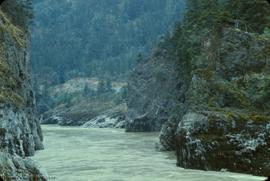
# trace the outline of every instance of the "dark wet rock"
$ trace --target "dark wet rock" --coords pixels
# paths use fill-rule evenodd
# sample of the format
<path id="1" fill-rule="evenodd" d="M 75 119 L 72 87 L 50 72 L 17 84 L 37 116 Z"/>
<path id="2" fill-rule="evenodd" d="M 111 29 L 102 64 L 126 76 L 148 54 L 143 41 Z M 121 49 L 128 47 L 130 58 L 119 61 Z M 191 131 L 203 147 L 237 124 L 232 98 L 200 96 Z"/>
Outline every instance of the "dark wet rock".
<path id="1" fill-rule="evenodd" d="M 176 144 L 175 139 L 176 141 L 176 130 L 177 126 L 175 122 L 171 121 L 169 121 L 164 124 L 163 125 L 159 135 L 160 143 L 164 150 L 171 151 L 176 149 Z"/>
<path id="2" fill-rule="evenodd" d="M 145 114 L 144 116 L 133 118 L 135 119 L 129 120 L 127 121 L 126 130 L 128 132 L 150 132 L 159 131 L 161 126 L 166 120 L 160 120 L 146 116 Z"/>
<path id="3" fill-rule="evenodd" d="M 57 123 L 61 122 L 62 118 L 58 116 L 52 115 L 52 116 L 45 118 L 42 117 L 41 119 L 41 123 L 44 124 L 59 124 Z"/>

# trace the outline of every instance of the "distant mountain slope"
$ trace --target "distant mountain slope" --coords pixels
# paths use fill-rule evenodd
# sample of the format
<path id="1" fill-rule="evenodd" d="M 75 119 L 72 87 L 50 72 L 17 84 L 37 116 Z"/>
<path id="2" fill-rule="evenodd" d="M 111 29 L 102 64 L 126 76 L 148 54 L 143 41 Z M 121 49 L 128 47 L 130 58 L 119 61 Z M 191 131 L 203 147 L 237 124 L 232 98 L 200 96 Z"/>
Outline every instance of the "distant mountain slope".
<path id="1" fill-rule="evenodd" d="M 35 20 L 32 29 L 32 54 L 34 73 L 38 75 L 43 75 L 49 72 L 55 72 L 55 82 L 61 82 L 75 76 L 119 77 L 119 75 L 127 72 L 134 64 L 138 54 L 141 53 L 145 54 L 154 44 L 158 37 L 169 31 L 182 16 L 184 9 L 184 0 L 110 0 L 85 0 L 75 1 L 63 0 L 59 1 L 51 0 L 34 0 Z"/>

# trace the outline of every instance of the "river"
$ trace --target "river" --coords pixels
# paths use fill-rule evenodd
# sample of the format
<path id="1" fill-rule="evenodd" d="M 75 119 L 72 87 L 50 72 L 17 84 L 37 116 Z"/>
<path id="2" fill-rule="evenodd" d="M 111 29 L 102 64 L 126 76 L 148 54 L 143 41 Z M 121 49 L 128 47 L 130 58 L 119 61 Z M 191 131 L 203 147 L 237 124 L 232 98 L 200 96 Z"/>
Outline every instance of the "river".
<path id="1" fill-rule="evenodd" d="M 224 172 L 210 172 L 184 169 L 175 167 L 175 158 L 173 152 L 161 152 L 155 151 L 155 142 L 157 142 L 158 133 L 125 133 L 124 130 L 110 129 L 90 129 L 62 127 L 53 125 L 49 126 L 42 126 L 43 130 L 45 150 L 37 152 L 33 159 L 37 160 L 47 171 L 49 175 L 49 180 L 56 181 L 177 181 L 256 181 L 260 181 L 264 179 L 247 175 Z"/>

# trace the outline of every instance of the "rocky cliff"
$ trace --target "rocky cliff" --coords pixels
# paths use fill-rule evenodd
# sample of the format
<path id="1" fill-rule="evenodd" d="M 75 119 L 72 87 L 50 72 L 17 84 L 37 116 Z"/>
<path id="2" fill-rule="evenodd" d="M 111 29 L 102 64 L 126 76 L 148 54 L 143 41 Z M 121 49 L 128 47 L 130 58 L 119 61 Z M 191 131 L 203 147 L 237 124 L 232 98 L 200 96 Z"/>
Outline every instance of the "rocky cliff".
<path id="1" fill-rule="evenodd" d="M 175 109 L 185 109 L 181 103 L 181 97 L 178 96 L 178 87 L 181 86 L 181 82 L 177 79 L 178 77 L 175 61 L 174 57 L 169 54 L 173 53 L 166 49 L 161 52 L 157 52 L 161 50 L 154 51 L 152 56 L 144 60 L 144 62 L 138 64 L 135 70 L 131 73 L 130 78 L 128 84 L 128 95 L 127 102 L 128 108 L 126 130 L 134 132 L 153 131 L 159 131 L 164 123 L 169 119 L 175 119 L 172 117 L 178 117 L 178 112 L 176 113 Z"/>
<path id="2" fill-rule="evenodd" d="M 128 103 L 129 111 L 128 116 L 127 131 L 160 131 L 160 142 L 166 150 L 176 150 L 177 158 L 177 165 L 186 168 L 210 170 L 217 170 L 225 169 L 232 171 L 267 176 L 270 172 L 270 128 L 270 96 L 269 88 L 270 84 L 270 59 L 269 48 L 270 40 L 269 33 L 248 32 L 247 28 L 242 28 L 232 21 L 218 19 L 224 16 L 217 16 L 218 28 L 214 29 L 215 24 L 203 26 L 198 23 L 204 22 L 202 17 L 212 20 L 210 16 L 203 17 L 206 13 L 198 15 L 200 21 L 196 24 L 194 18 L 192 23 L 186 22 L 178 27 L 170 38 L 160 45 L 146 63 L 139 64 L 130 77 Z"/>
<path id="3" fill-rule="evenodd" d="M 34 95 L 32 90 L 28 67 L 29 61 L 27 50 L 27 37 L 25 32 L 20 28 L 16 26 L 11 22 L 6 14 L 0 9 L 0 178 L 6 181 L 13 180 L 19 180 L 23 181 L 28 180 L 46 180 L 46 175 L 35 162 L 28 158 L 27 157 L 34 155 L 35 150 L 43 149 L 42 140 L 42 134 L 39 122 L 35 115 L 35 106 Z"/>
<path id="4" fill-rule="evenodd" d="M 177 127 L 174 139 L 177 144 L 176 147 L 179 167 L 216 170 L 227 169 L 233 171 L 242 172 L 259 175 L 268 175 L 270 172 L 269 162 L 270 158 L 269 145 L 270 132 L 269 128 L 270 124 L 270 116 L 269 111 L 270 95 L 269 88 L 270 82 L 269 75 L 270 71 L 269 46 L 270 40 L 262 35 L 256 35 L 244 32 L 238 29 L 224 28 L 219 47 L 219 58 L 212 59 L 206 55 L 209 53 L 208 45 L 204 47 L 201 55 L 191 63 L 190 80 L 188 91 L 184 95 L 186 98 L 185 103 L 188 107 L 188 111 L 182 118 Z"/>

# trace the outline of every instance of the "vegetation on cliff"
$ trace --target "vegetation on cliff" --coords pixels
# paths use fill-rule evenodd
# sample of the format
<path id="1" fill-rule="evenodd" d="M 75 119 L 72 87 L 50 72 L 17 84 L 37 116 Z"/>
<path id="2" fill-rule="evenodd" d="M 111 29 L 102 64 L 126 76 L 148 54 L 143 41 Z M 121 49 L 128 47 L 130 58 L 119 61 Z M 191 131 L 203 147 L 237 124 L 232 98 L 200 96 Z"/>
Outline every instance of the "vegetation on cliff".
<path id="1" fill-rule="evenodd" d="M 7 37 L 11 38 L 15 44 L 12 46 L 20 48 L 24 48 L 25 45 L 23 32 L 9 21 L 4 13 L 5 12 L 0 11 L 0 17 L 2 25 L 0 28 L 0 41 L 1 39 L 0 48 L 0 80 L 2 87 L 1 85 L 0 96 L 0 101 L 2 104 L 5 103 L 9 103 L 13 104 L 17 107 L 18 107 L 22 105 L 24 101 L 22 97 L 19 93 L 19 87 L 18 89 L 19 83 L 18 76 L 14 74 L 15 73 L 11 70 L 10 66 L 6 60 L 6 53 L 8 48 L 7 48 L 5 44 L 7 43 Z"/>
<path id="2" fill-rule="evenodd" d="M 270 106 L 269 91 L 270 82 L 269 77 L 270 68 L 269 59 L 269 46 L 270 42 L 269 31 L 269 21 L 270 13 L 267 1 L 261 0 L 257 1 L 205 0 L 190 0 L 186 2 L 187 8 L 184 20 L 176 27 L 174 32 L 160 43 L 146 63 L 139 65 L 131 76 L 129 85 L 137 85 L 129 88 L 129 106 L 132 112 L 137 112 L 136 116 L 131 118 L 128 129 L 151 130 L 148 123 L 154 127 L 158 124 L 163 124 L 160 136 L 161 143 L 167 150 L 176 149 L 178 160 L 177 164 L 182 167 L 212 170 L 218 170 L 225 168 L 234 171 L 250 173 L 260 175 L 267 175 L 269 171 L 269 127 L 270 123 L 269 110 Z M 168 82 L 173 78 L 156 76 L 156 72 L 165 71 L 172 72 L 167 76 L 175 76 L 173 72 L 177 72 L 177 79 L 174 84 Z M 172 97 L 170 105 L 164 101 L 168 94 Z M 152 99 L 144 99 L 144 97 L 151 97 L 154 91 L 160 93 Z M 164 82 L 164 87 L 159 87 L 157 82 Z M 155 75 L 155 77 L 147 79 L 148 75 Z M 137 84 L 137 82 L 143 82 L 147 80 L 145 84 Z M 175 104 L 175 109 L 171 109 L 171 104 Z M 155 64 L 155 68 L 148 68 Z M 145 107 L 142 112 L 140 106 Z M 144 91 L 148 88 L 152 91 Z M 177 93 L 171 90 L 176 89 Z M 163 116 L 164 120 L 159 118 Z"/>
<path id="3" fill-rule="evenodd" d="M 269 26 L 269 21 L 265 21 L 270 18 L 269 6 L 266 1 L 225 1 L 221 2 L 213 0 L 214 1 L 188 1 L 187 6 L 188 8 L 185 20 L 179 28 L 181 29 L 180 37 L 185 36 L 184 41 L 178 42 L 180 46 L 176 47 L 180 57 L 179 64 L 181 73 L 183 61 L 189 65 L 189 88 L 185 95 L 185 103 L 188 108 L 187 114 L 181 119 L 176 132 L 176 148 L 178 156 L 178 165 L 186 167 L 218 170 L 224 168 L 234 171 L 251 173 L 261 175 L 267 175 L 269 172 L 269 161 L 270 156 L 268 151 L 266 151 L 269 146 L 269 126 L 270 122 L 269 111 L 269 87 L 270 83 L 269 78 L 269 55 L 267 51 L 269 46 L 270 40 L 267 34 Z M 183 48 L 188 55 L 182 61 L 182 56 Z M 254 16 L 258 16 L 255 20 Z M 262 160 L 263 156 L 266 160 Z"/>
<path id="4" fill-rule="evenodd" d="M 0 9 L 0 128 L 1 132 L 0 137 L 0 180 L 34 180 L 46 181 L 46 175 L 34 161 L 25 157 L 33 156 L 36 150 L 43 149 L 42 139 L 42 134 L 39 122 L 36 115 L 34 95 L 32 89 L 31 82 L 29 77 L 30 73 L 28 68 L 29 62 L 27 51 L 27 30 L 29 18 L 28 10 L 26 9 L 28 1 L 13 0 L 2 2 Z"/>

